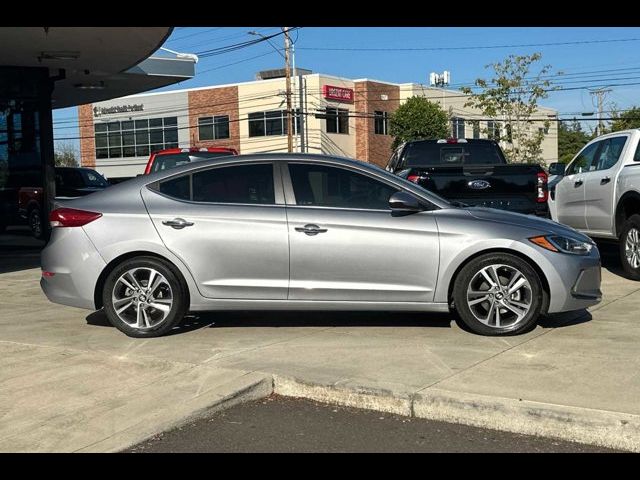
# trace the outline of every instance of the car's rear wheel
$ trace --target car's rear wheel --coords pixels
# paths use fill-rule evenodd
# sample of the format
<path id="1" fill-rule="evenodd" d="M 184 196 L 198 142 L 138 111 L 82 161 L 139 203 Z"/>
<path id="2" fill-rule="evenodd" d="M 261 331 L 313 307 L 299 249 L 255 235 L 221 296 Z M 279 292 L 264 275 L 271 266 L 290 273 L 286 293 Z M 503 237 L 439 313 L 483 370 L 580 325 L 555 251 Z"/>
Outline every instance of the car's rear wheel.
<path id="1" fill-rule="evenodd" d="M 188 309 L 188 297 L 185 286 L 178 276 L 166 262 L 153 257 L 138 257 L 126 260 L 111 271 L 106 280 L 103 290 L 103 300 L 104 310 L 111 324 L 130 337 L 144 338 L 162 336 L 171 330 L 182 320 Z"/>
<path id="2" fill-rule="evenodd" d="M 631 279 L 640 280 L 640 215 L 635 214 L 631 216 L 623 225 L 620 238 L 620 256 L 622 265 L 625 272 Z"/>
<path id="3" fill-rule="evenodd" d="M 477 334 L 494 336 L 519 334 L 529 330 L 535 325 L 543 307 L 544 293 L 538 273 L 525 261 L 513 254 L 485 254 L 472 260 L 460 272 L 455 280 L 453 295 L 454 305 L 461 319 L 468 328 Z"/>

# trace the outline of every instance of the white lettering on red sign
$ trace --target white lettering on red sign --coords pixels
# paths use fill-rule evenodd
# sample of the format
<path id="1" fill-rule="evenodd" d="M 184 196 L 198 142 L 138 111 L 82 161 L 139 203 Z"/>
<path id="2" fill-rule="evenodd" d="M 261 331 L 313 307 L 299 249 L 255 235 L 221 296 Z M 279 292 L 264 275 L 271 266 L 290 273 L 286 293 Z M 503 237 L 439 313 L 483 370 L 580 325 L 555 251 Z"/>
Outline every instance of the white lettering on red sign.
<path id="1" fill-rule="evenodd" d="M 330 85 L 323 85 L 323 94 L 324 98 L 329 99 L 349 102 L 353 102 L 353 89 L 344 88 Z"/>

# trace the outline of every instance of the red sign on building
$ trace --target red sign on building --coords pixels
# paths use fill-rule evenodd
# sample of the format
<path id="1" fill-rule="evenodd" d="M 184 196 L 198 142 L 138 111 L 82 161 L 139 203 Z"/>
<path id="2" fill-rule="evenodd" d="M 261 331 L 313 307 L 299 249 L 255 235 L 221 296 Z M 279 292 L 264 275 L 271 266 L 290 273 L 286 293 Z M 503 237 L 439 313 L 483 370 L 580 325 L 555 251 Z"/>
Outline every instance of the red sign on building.
<path id="1" fill-rule="evenodd" d="M 323 85 L 323 98 L 331 100 L 335 100 L 343 102 L 353 103 L 354 99 L 354 89 L 345 88 L 329 85 Z"/>

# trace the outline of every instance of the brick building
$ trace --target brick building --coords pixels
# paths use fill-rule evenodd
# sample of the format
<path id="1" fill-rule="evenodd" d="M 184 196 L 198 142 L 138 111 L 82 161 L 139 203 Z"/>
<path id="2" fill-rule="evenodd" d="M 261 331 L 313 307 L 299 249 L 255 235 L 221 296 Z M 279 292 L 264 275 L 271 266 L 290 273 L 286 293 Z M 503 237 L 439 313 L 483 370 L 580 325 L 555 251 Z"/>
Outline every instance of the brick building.
<path id="1" fill-rule="evenodd" d="M 131 177 L 143 172 L 150 153 L 162 148 L 189 147 L 230 146 L 242 153 L 287 152 L 285 82 L 282 70 L 258 73 L 259 80 L 234 84 L 134 95 L 79 107 L 82 166 L 93 166 L 107 177 Z M 292 78 L 293 108 L 304 113 L 294 120 L 294 150 L 344 156 L 384 166 L 390 156 L 393 139 L 389 134 L 389 117 L 408 97 L 420 95 L 440 104 L 450 114 L 452 135 L 469 138 L 485 137 L 484 130 L 502 127 L 499 120 L 487 122 L 479 112 L 464 106 L 467 98 L 458 91 L 426 87 L 415 83 L 400 84 L 368 79 L 351 79 L 302 71 Z M 557 157 L 557 126 L 553 121 L 542 145 L 544 158 L 553 162 Z M 552 119 L 557 115 L 553 109 L 540 108 L 537 116 L 545 115 Z"/>

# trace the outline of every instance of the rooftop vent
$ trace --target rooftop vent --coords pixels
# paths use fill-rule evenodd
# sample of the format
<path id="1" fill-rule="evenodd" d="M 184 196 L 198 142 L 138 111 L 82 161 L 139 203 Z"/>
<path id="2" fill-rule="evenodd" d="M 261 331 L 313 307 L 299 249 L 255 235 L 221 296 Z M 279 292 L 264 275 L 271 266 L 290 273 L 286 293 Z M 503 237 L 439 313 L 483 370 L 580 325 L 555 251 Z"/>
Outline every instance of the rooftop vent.
<path id="1" fill-rule="evenodd" d="M 261 71 L 256 74 L 256 80 L 264 80 L 280 78 L 286 78 L 286 69 L 282 68 L 280 69 L 274 69 Z M 292 72 L 292 76 L 307 75 L 314 73 L 310 70 L 297 68 Z"/>

